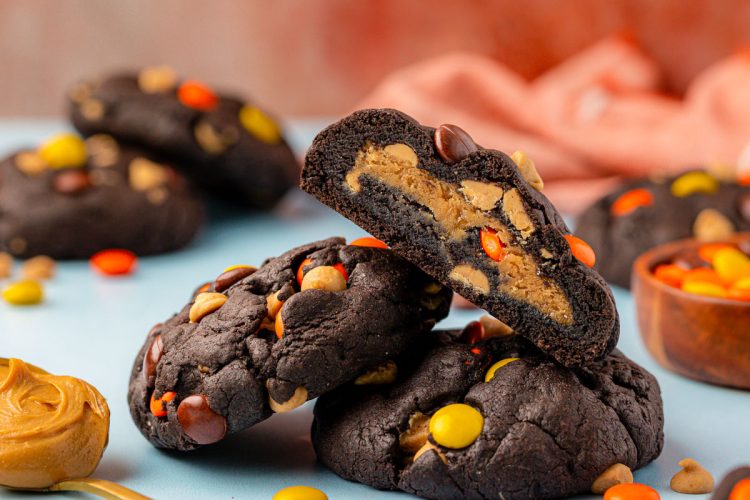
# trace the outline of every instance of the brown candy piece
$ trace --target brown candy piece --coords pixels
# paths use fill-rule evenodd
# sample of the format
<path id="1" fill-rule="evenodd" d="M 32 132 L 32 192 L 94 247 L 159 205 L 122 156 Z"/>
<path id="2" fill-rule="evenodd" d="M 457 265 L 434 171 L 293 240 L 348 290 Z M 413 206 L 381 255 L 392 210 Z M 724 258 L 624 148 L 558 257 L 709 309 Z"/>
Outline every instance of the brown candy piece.
<path id="1" fill-rule="evenodd" d="M 442 159 L 448 163 L 453 163 L 458 162 L 466 158 L 469 154 L 478 150 L 478 148 L 469 134 L 459 127 L 451 124 L 444 124 L 435 129 L 434 139 L 435 145 L 438 152 Z"/>
<path id="2" fill-rule="evenodd" d="M 738 200 L 737 209 L 742 218 L 747 221 L 750 221 L 750 191 L 747 191 L 740 195 Z"/>
<path id="3" fill-rule="evenodd" d="M 460 335 L 459 340 L 467 344 L 473 344 L 480 341 L 484 339 L 485 335 L 485 328 L 483 324 L 479 321 L 473 321 L 467 324 Z"/>
<path id="4" fill-rule="evenodd" d="M 155 373 L 156 367 L 163 353 L 163 342 L 160 334 L 155 336 L 144 357 L 142 372 L 147 381 L 149 388 L 153 385 L 155 378 Z"/>
<path id="5" fill-rule="evenodd" d="M 213 288 L 215 292 L 222 292 L 237 282 L 254 273 L 257 269 L 253 267 L 236 267 L 238 268 L 231 269 L 219 275 L 213 283 Z"/>
<path id="6" fill-rule="evenodd" d="M 198 444 L 204 445 L 214 443 L 219 441 L 225 436 L 227 429 L 227 422 L 225 417 L 214 412 L 210 407 L 206 395 L 191 395 L 181 401 L 177 410 L 177 418 L 185 434 Z"/>
<path id="7" fill-rule="evenodd" d="M 60 173 L 55 176 L 53 182 L 53 186 L 56 191 L 63 194 L 77 194 L 90 187 L 91 183 L 88 174 L 84 171 L 79 170 L 67 170 Z"/>

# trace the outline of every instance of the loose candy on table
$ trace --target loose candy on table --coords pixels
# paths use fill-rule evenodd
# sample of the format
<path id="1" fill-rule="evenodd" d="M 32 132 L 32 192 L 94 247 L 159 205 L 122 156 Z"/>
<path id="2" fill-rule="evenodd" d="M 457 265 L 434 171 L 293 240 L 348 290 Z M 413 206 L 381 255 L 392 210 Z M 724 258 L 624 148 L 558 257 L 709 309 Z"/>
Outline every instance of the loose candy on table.
<path id="1" fill-rule="evenodd" d="M 130 274 L 134 270 L 137 263 L 137 257 L 134 253 L 124 249 L 109 249 L 98 252 L 91 257 L 90 262 L 93 268 L 100 273 L 104 275 L 123 275 Z"/>
<path id="2" fill-rule="evenodd" d="M 609 488 L 604 494 L 604 500 L 660 500 L 660 494 L 653 488 L 644 484 L 638 483 L 622 483 Z"/>
<path id="3" fill-rule="evenodd" d="M 10 304 L 20 306 L 33 305 L 42 302 L 44 294 L 42 285 L 33 280 L 20 280 L 9 285 L 2 290 L 2 296 L 4 300 Z"/>
<path id="4" fill-rule="evenodd" d="M 316 488 L 301 485 L 299 486 L 294 486 L 286 487 L 274 494 L 272 500 L 328 500 L 328 496 L 322 491 Z"/>

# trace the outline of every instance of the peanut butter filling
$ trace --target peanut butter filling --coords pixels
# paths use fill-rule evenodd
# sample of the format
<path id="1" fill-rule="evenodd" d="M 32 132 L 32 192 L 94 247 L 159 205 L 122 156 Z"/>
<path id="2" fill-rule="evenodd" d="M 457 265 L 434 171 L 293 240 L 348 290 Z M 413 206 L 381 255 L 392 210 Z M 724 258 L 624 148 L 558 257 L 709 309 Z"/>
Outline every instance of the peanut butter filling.
<path id="1" fill-rule="evenodd" d="M 98 464 L 107 443 L 109 424 L 109 410 L 105 400 L 95 388 L 83 381 L 72 377 L 51 375 L 18 359 L 0 359 L 0 485 L 22 488 L 44 488 L 64 480 L 85 477 L 91 474 Z"/>
<path id="2" fill-rule="evenodd" d="M 402 193 L 411 200 L 427 208 L 449 239 L 460 241 L 467 237 L 471 229 L 487 227 L 494 229 L 505 247 L 505 257 L 498 262 L 487 259 L 497 268 L 500 278 L 499 291 L 515 299 L 529 304 L 558 323 L 568 325 L 574 321 L 571 306 L 563 290 L 553 280 L 538 275 L 538 267 L 534 259 L 517 244 L 510 230 L 498 220 L 486 214 L 486 207 L 496 198 L 493 207 L 502 199 L 503 209 L 524 239 L 534 232 L 534 227 L 515 188 L 504 192 L 501 186 L 490 184 L 480 187 L 473 181 L 464 181 L 461 189 L 435 178 L 428 172 L 419 168 L 417 155 L 406 144 L 395 144 L 380 148 L 367 141 L 357 155 L 354 167 L 346 174 L 345 182 L 352 191 L 360 192 L 360 176 L 366 175 Z M 484 294 L 490 294 L 489 278 L 481 271 L 460 261 L 449 277 L 463 284 L 468 284 Z"/>

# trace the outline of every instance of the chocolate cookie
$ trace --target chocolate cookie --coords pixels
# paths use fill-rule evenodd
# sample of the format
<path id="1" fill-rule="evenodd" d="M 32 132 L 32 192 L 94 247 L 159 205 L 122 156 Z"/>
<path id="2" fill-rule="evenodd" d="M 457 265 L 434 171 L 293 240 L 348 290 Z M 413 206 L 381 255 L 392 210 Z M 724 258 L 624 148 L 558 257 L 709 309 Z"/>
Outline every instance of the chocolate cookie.
<path id="1" fill-rule="evenodd" d="M 737 231 L 750 230 L 750 187 L 733 181 L 721 180 L 710 172 L 699 170 L 694 170 L 678 176 L 659 180 L 643 179 L 629 183 L 604 197 L 585 210 L 578 220 L 577 233 L 589 242 L 599 257 L 596 268 L 607 281 L 626 288 L 630 287 L 631 268 L 637 257 L 647 250 L 661 244 L 681 239 L 695 237 L 704 241 L 722 240 Z"/>
<path id="2" fill-rule="evenodd" d="M 658 384 L 652 375 L 616 351 L 602 361 L 580 369 L 564 369 L 519 336 L 491 338 L 468 346 L 453 332 L 443 332 L 432 347 L 399 364 L 398 379 L 392 384 L 368 387 L 348 385 L 319 398 L 314 411 L 313 442 L 318 458 L 339 476 L 381 489 L 400 489 L 428 499 L 556 498 L 590 491 L 595 478 L 616 462 L 636 470 L 658 457 L 663 445 L 663 410 Z"/>
<path id="3" fill-rule="evenodd" d="M 447 286 L 506 323 L 566 366 L 580 365 L 605 357 L 615 346 L 619 333 L 619 320 L 611 292 L 600 276 L 580 260 L 591 264 L 594 255 L 584 242 L 572 236 L 554 206 L 538 191 L 543 185 L 531 161 L 520 152 L 516 153 L 513 160 L 502 153 L 478 147 L 462 129 L 448 124 L 433 130 L 395 110 L 361 110 L 320 132 L 308 152 L 301 187 L 390 245 L 398 253 Z"/>
<path id="4" fill-rule="evenodd" d="M 181 176 L 170 166 L 160 163 L 142 151 L 120 144 L 108 135 L 95 135 L 84 141 L 73 134 L 62 134 L 49 140 L 36 150 L 21 151 L 0 162 L 0 250 L 22 257 L 44 254 L 58 259 L 87 258 L 98 251 L 109 248 L 124 248 L 141 255 L 160 253 L 177 249 L 191 241 L 201 226 L 204 216 L 202 204 Z"/>
<path id="5" fill-rule="evenodd" d="M 128 397 L 132 418 L 146 438 L 158 447 L 186 450 L 221 440 L 225 434 L 242 430 L 270 416 L 272 412 L 286 412 L 355 378 L 358 384 L 376 384 L 394 379 L 393 359 L 430 331 L 436 321 L 448 315 L 451 292 L 387 249 L 348 245 L 338 237 L 292 249 L 279 257 L 267 261 L 257 270 L 245 267 L 228 270 L 206 287 L 179 314 L 154 328 L 136 358 L 131 375 Z"/>
<path id="6" fill-rule="evenodd" d="M 721 480 L 711 496 L 711 500 L 741 500 L 747 497 L 750 493 L 750 466 L 737 467 L 731 471 Z"/>
<path id="7" fill-rule="evenodd" d="M 215 94 L 212 90 L 199 82 L 189 80 L 179 81 L 173 70 L 166 67 L 145 68 L 139 74 L 125 74 L 79 84 L 70 91 L 70 115 L 75 126 L 85 135 L 103 132 L 155 151 L 179 164 L 185 175 L 223 200 L 245 204 L 260 209 L 270 208 L 291 188 L 298 184 L 299 166 L 277 123 L 256 105 L 232 97 Z"/>

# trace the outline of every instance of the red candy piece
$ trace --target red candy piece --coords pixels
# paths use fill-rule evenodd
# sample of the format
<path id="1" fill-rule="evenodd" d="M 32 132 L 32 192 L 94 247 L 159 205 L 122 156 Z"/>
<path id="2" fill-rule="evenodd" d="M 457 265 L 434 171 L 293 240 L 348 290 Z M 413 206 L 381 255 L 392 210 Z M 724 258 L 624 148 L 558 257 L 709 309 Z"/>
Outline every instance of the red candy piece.
<path id="1" fill-rule="evenodd" d="M 481 322 L 477 321 L 472 321 L 466 325 L 461 334 L 459 340 L 465 343 L 469 344 L 473 344 L 480 341 L 484 338 L 485 334 L 484 327 Z"/>
<path id="2" fill-rule="evenodd" d="M 480 239 L 481 245 L 484 251 L 491 259 L 500 262 L 504 256 L 504 246 L 497 235 L 497 233 L 493 228 L 485 227 L 480 232 Z"/>
<path id="3" fill-rule="evenodd" d="M 210 407 L 206 395 L 192 395 L 182 400 L 177 410 L 177 418 L 185 434 L 198 444 L 205 445 L 214 443 L 219 441 L 225 436 L 227 429 L 227 422 L 225 417 L 214 412 Z"/>
<path id="4" fill-rule="evenodd" d="M 341 273 L 345 281 L 348 281 L 348 274 L 344 267 L 342 263 L 338 263 L 332 266 L 332 267 Z"/>
<path id="5" fill-rule="evenodd" d="M 152 393 L 150 404 L 150 409 L 153 415 L 157 417 L 163 417 L 167 416 L 167 411 L 166 404 L 174 400 L 176 396 L 176 392 L 172 391 L 168 391 L 163 394 L 161 398 L 157 399 L 154 398 L 154 394 Z"/>
<path id="6" fill-rule="evenodd" d="M 623 483 L 611 487 L 604 493 L 604 500 L 660 500 L 660 495 L 654 488 L 640 483 Z"/>
<path id="7" fill-rule="evenodd" d="M 631 213 L 640 207 L 652 205 L 654 199 L 652 193 L 646 189 L 640 188 L 628 191 L 622 194 L 612 205 L 610 209 L 611 214 L 615 216 L 623 216 Z"/>
<path id="8" fill-rule="evenodd" d="M 592 248 L 583 240 L 571 234 L 564 235 L 564 236 L 568 243 L 574 256 L 588 267 L 594 267 L 596 260 L 596 256 Z"/>
<path id="9" fill-rule="evenodd" d="M 353 240 L 349 245 L 356 246 L 370 247 L 388 249 L 389 247 L 385 243 L 378 239 L 373 237 L 364 237 Z"/>
<path id="10" fill-rule="evenodd" d="M 177 96 L 180 102 L 185 106 L 204 111 L 209 111 L 216 107 L 218 103 L 218 98 L 208 87 L 198 81 L 188 80 L 181 84 L 177 91 Z"/>
<path id="11" fill-rule="evenodd" d="M 91 257 L 90 262 L 93 268 L 102 274 L 107 275 L 123 275 L 130 274 L 134 269 L 137 262 L 137 256 L 131 251 L 123 249 L 109 249 L 98 252 Z"/>

